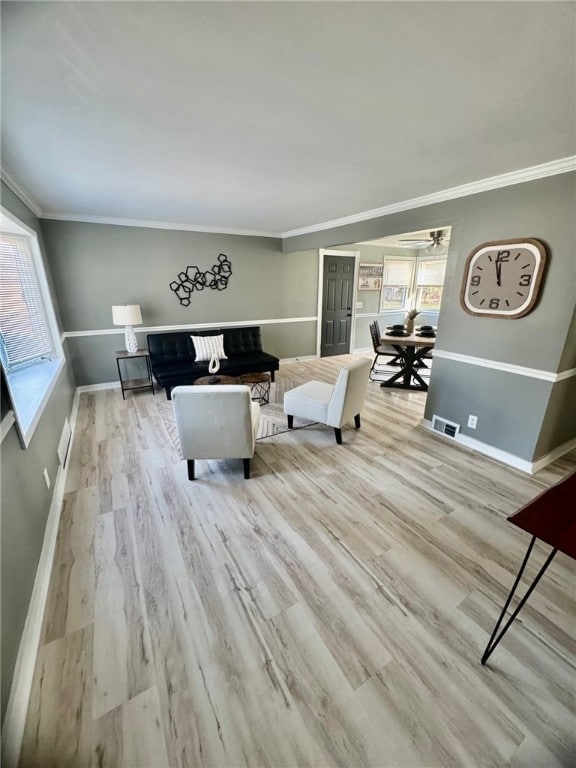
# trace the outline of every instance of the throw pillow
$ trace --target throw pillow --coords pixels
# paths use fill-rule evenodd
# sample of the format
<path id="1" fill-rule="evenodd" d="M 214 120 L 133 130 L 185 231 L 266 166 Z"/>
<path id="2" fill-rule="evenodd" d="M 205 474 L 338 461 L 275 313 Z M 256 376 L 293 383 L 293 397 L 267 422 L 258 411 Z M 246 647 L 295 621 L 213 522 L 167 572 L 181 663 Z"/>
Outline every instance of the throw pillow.
<path id="1" fill-rule="evenodd" d="M 219 359 L 227 359 L 224 349 L 223 342 L 223 334 L 211 336 L 201 336 L 191 335 L 194 344 L 196 359 L 197 362 L 202 361 L 209 361 L 213 355 L 217 355 Z"/>

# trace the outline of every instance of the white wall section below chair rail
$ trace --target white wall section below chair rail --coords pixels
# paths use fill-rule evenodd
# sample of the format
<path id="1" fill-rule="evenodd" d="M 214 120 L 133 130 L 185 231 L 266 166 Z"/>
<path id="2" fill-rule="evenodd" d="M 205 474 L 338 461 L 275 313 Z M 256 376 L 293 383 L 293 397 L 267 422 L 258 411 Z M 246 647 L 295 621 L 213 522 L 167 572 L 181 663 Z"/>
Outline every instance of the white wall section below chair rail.
<path id="1" fill-rule="evenodd" d="M 433 357 L 446 359 L 461 363 L 483 367 L 532 378 L 548 381 L 554 383 L 576 375 L 576 368 L 566 370 L 558 373 L 497 361 L 446 351 L 439 349 L 434 349 L 433 353 Z"/>

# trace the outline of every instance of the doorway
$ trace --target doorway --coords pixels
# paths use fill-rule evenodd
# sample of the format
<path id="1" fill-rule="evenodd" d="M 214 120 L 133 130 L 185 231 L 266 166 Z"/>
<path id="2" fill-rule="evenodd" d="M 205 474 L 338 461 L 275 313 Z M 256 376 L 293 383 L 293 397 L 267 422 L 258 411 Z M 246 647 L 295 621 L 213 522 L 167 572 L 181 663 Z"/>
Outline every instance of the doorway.
<path id="1" fill-rule="evenodd" d="M 320 310 L 319 341 L 319 351 L 320 357 L 348 354 L 351 350 L 354 322 L 355 283 L 357 256 L 356 252 L 334 251 L 321 250 L 320 254 L 322 265 L 322 283 L 319 295 Z"/>

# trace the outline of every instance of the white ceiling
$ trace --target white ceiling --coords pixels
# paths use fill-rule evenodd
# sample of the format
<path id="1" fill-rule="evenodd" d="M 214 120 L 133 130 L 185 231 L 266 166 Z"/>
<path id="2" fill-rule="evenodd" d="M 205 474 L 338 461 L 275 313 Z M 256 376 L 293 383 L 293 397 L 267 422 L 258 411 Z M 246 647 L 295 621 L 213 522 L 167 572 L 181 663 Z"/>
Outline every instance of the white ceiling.
<path id="1" fill-rule="evenodd" d="M 2 164 L 6 173 L 34 199 L 44 214 L 164 222 L 200 228 L 277 234 L 353 215 L 576 154 L 575 2 L 2 2 Z"/>

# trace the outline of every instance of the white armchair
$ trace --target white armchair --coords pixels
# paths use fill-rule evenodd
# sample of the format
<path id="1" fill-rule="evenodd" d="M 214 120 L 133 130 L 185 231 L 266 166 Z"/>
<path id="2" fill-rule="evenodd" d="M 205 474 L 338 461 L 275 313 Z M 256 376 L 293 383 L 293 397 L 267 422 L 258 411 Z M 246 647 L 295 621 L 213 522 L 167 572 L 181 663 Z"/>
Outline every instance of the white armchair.
<path id="1" fill-rule="evenodd" d="M 211 385 L 195 386 L 176 386 L 172 392 L 172 400 L 183 457 L 187 462 L 189 480 L 195 480 L 194 463 L 196 459 L 209 459 L 242 458 L 244 463 L 244 476 L 247 480 L 250 475 L 250 460 L 254 453 L 256 437 L 260 420 L 260 405 L 250 399 L 250 387 L 243 385 Z"/>
<path id="2" fill-rule="evenodd" d="M 288 427 L 292 429 L 294 416 L 322 423 L 334 428 L 337 443 L 342 444 L 342 426 L 354 418 L 356 429 L 360 428 L 360 412 L 362 408 L 367 388 L 371 364 L 370 360 L 364 358 L 343 367 L 340 371 L 335 385 L 314 380 L 286 392 L 284 399 L 284 410 L 288 419 Z"/>

